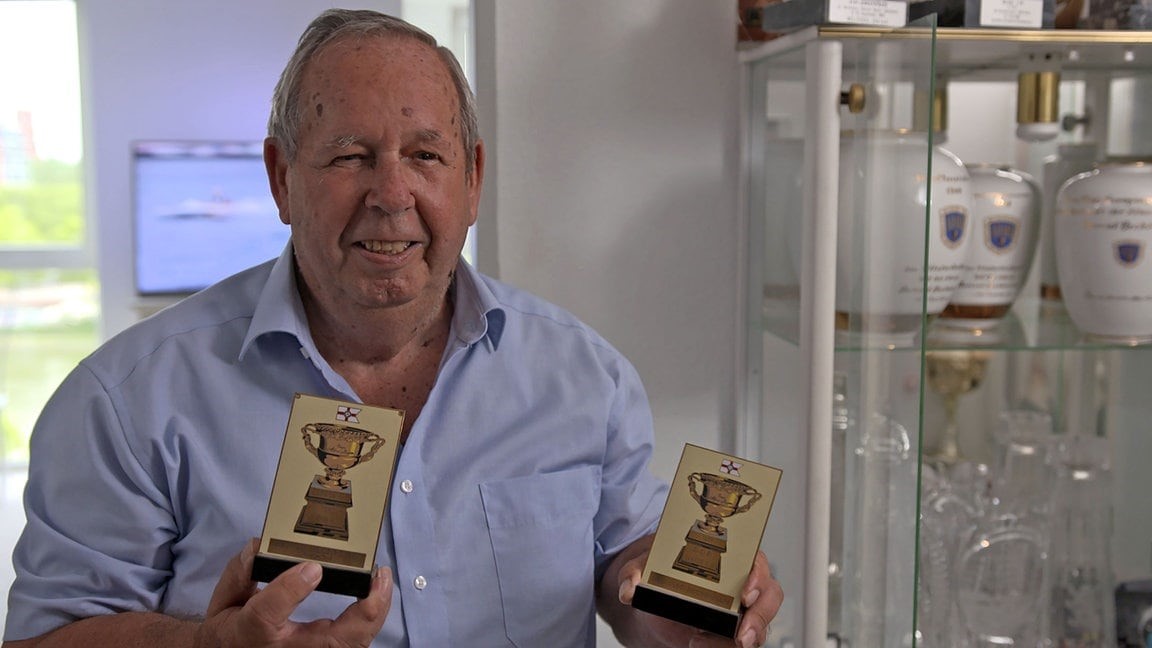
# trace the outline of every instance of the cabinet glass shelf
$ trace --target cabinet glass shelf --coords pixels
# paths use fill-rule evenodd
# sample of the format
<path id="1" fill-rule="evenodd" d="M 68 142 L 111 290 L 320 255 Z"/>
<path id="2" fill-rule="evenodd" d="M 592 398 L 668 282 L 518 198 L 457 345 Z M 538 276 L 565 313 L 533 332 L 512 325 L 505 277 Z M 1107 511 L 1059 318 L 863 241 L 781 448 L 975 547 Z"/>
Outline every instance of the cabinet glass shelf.
<path id="1" fill-rule="evenodd" d="M 1061 64 L 1065 73 L 1105 71 L 1113 75 L 1152 71 L 1152 31 L 1016 30 L 937 28 L 936 33 L 935 67 L 940 72 L 946 71 L 953 75 L 985 75 L 1002 78 L 1005 73 L 1016 73 L 1021 55 L 1039 50 L 1058 49 L 1069 54 Z M 933 31 L 926 28 L 905 28 L 897 30 L 872 27 L 823 25 L 810 27 L 739 52 L 740 62 L 749 63 L 770 58 L 774 71 L 781 72 L 792 69 L 802 74 L 805 59 L 802 44 L 815 39 L 849 41 L 929 39 Z"/>
<path id="2" fill-rule="evenodd" d="M 916 189 L 921 212 L 899 211 L 897 225 L 875 235 L 859 225 L 897 212 L 907 195 L 888 190 L 934 179 L 930 137 L 905 184 L 888 181 L 895 157 L 860 156 L 862 133 L 930 132 L 936 91 L 957 80 L 951 96 L 973 97 L 970 86 L 996 85 L 997 96 L 1014 93 L 1022 66 L 1057 62 L 1062 93 L 1070 94 L 1060 142 L 1107 141 L 1107 134 L 1144 134 L 1152 125 L 1149 119 L 1122 120 L 1126 88 L 1152 79 L 1152 32 L 975 30 L 910 27 L 898 29 L 826 25 L 808 27 L 738 52 L 742 68 L 740 212 L 746 246 L 740 252 L 740 340 L 737 395 L 738 451 L 785 468 L 785 481 L 763 545 L 789 597 L 773 625 L 772 648 L 825 645 L 889 647 L 963 645 L 980 629 L 953 615 L 976 609 L 951 594 L 950 566 L 933 568 L 932 541 L 969 536 L 929 519 L 934 494 L 971 485 L 953 466 L 980 467 L 989 483 L 1002 474 L 1004 412 L 1047 413 L 1045 444 L 1084 439 L 1103 442 L 1113 489 L 1088 503 L 1112 517 L 1101 583 L 1148 583 L 1152 591 L 1152 451 L 1151 346 L 1089 338 L 1031 282 L 998 327 L 976 334 L 946 334 L 941 318 L 899 338 L 841 333 L 838 324 L 865 326 L 868 320 L 843 313 L 881 313 L 874 321 L 914 328 L 923 310 L 877 298 L 890 309 L 869 311 L 850 299 L 854 280 L 919 296 L 922 308 L 933 291 L 874 265 L 914 248 L 924 253 L 923 262 L 901 261 L 904 275 L 932 265 L 932 238 L 922 235 L 933 213 L 930 193 Z M 1039 180 L 1046 149 L 1015 139 L 1014 105 L 957 103 L 945 147 L 993 140 L 973 161 L 1009 162 Z M 1029 636 L 1056 632 L 1040 611 L 1010 615 L 1030 622 Z M 999 611 L 1009 601 L 987 598 L 981 609 Z M 1056 590 L 1043 590 L 1029 601 L 1056 601 Z M 1016 570 L 990 569 L 1007 584 Z M 975 508 L 967 523 L 985 524 Z M 1128 155 L 1123 150 L 1105 148 L 1108 155 Z"/>
<path id="3" fill-rule="evenodd" d="M 1098 351 L 1152 348 L 1146 345 L 1139 346 L 1120 340 L 1109 340 L 1087 336 L 1076 327 L 1061 306 L 1044 303 L 1037 299 L 1021 299 L 1011 311 L 994 327 L 964 331 L 955 326 L 947 327 L 937 318 L 933 318 L 927 329 L 927 342 L 923 347 L 928 350 L 952 350 L 979 349 L 989 351 Z M 781 339 L 794 346 L 800 345 L 797 304 L 779 301 L 765 304 L 762 321 L 763 333 Z M 919 354 L 921 345 L 913 339 L 910 344 L 893 344 L 880 339 L 870 341 L 844 336 L 837 339 L 835 347 L 836 352 L 880 350 L 901 351 Z"/>

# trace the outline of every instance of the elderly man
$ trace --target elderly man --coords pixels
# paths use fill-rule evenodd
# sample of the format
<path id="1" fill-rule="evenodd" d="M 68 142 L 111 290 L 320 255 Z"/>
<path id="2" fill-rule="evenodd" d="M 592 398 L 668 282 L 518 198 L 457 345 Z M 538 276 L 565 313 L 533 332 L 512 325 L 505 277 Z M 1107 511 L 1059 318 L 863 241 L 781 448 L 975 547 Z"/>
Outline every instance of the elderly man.
<path id="1" fill-rule="evenodd" d="M 265 154 L 270 186 L 292 241 L 280 258 L 233 276 L 119 335 L 79 365 L 46 407 L 34 433 L 26 505 L 29 523 L 16 551 L 17 580 L 11 594 L 4 647 L 49 646 L 591 646 L 597 608 L 625 643 L 640 645 L 734 645 L 732 641 L 628 608 L 667 489 L 648 472 L 653 427 L 646 397 L 634 368 L 600 336 L 562 309 L 482 275 L 459 258 L 468 228 L 476 219 L 485 159 L 469 88 L 453 56 L 416 27 L 376 12 L 332 10 L 308 26 L 275 91 Z M 299 392 L 400 409 L 406 413 L 393 490 L 369 595 L 359 601 L 316 591 L 321 567 L 302 562 L 260 589 L 251 580 L 252 562 L 292 397 Z M 761 644 L 783 595 L 760 555 L 742 594 L 748 609 L 736 641 L 743 646 Z"/>

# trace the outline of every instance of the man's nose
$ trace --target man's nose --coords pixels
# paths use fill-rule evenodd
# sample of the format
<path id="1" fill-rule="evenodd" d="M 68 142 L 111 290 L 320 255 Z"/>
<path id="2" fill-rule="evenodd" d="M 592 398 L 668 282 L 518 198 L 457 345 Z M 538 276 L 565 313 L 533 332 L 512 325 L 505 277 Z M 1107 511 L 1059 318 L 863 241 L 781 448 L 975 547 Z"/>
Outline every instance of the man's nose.
<path id="1" fill-rule="evenodd" d="M 405 166 L 403 160 L 385 160 L 377 163 L 368 176 L 369 187 L 365 197 L 365 202 L 368 207 L 378 209 L 389 215 L 401 213 L 414 206 L 415 201 L 412 192 L 412 171 Z"/>

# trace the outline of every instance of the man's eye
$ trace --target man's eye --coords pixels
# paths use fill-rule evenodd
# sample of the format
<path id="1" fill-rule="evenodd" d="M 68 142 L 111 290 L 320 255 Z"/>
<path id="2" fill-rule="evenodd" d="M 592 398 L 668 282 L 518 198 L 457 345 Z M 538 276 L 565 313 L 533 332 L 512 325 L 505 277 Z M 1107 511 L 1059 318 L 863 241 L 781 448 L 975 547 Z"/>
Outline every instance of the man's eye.
<path id="1" fill-rule="evenodd" d="M 345 164 L 360 163 L 367 159 L 367 156 L 360 154 L 351 154 L 347 155 L 339 156 L 333 159 L 333 163 L 338 164 Z"/>
<path id="2" fill-rule="evenodd" d="M 435 153 L 427 151 L 419 151 L 413 156 L 417 159 L 423 161 L 436 161 L 440 159 L 439 155 Z"/>

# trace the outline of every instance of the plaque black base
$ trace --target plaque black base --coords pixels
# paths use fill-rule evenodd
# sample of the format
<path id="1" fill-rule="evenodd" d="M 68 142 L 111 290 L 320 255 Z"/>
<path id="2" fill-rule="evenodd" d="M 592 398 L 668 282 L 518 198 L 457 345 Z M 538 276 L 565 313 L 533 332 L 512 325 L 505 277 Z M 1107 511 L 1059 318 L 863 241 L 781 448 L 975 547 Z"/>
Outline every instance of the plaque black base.
<path id="1" fill-rule="evenodd" d="M 633 598 L 632 606 L 637 609 L 695 627 L 718 635 L 734 638 L 739 625 L 740 615 L 728 611 L 697 603 L 642 585 L 637 585 Z"/>
<path id="2" fill-rule="evenodd" d="M 372 573 L 355 570 L 344 570 L 321 564 L 322 570 L 322 576 L 316 590 L 325 592 L 362 598 L 367 597 L 371 589 Z M 285 571 L 298 564 L 300 562 L 260 555 L 255 555 L 252 572 L 252 579 L 259 582 L 269 582 Z"/>

